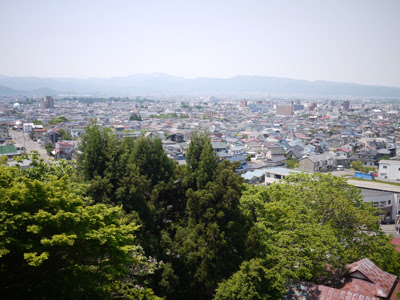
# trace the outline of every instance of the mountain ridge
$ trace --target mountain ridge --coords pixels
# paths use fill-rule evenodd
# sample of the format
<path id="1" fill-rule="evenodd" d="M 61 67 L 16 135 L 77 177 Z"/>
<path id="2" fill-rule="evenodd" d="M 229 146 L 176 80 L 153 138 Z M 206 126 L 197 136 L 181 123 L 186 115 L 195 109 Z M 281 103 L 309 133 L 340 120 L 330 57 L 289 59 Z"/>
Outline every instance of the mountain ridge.
<path id="1" fill-rule="evenodd" d="M 176 94 L 185 95 L 229 94 L 234 95 L 248 94 L 269 95 L 331 96 L 378 97 L 400 98 L 400 87 L 394 87 L 374 85 L 365 85 L 353 83 L 337 82 L 322 80 L 311 81 L 305 80 L 267 76 L 249 75 L 239 75 L 228 78 L 214 78 L 210 77 L 188 78 L 173 76 L 162 73 L 152 73 L 150 74 L 134 74 L 125 76 L 106 78 L 52 78 L 30 77 L 12 77 L 0 75 L 0 95 L 14 95 L 45 94 L 46 89 L 54 94 L 115 95 L 129 95 L 152 94 L 172 95 Z"/>

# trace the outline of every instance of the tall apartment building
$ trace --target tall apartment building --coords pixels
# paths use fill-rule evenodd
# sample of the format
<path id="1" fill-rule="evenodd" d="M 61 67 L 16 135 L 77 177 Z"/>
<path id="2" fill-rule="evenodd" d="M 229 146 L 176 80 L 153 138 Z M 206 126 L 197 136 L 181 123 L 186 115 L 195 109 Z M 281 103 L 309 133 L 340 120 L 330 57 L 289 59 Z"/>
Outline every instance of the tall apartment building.
<path id="1" fill-rule="evenodd" d="M 347 100 L 343 102 L 343 110 L 345 111 L 349 111 L 350 105 L 350 104 L 349 100 Z"/>
<path id="2" fill-rule="evenodd" d="M 315 102 L 310 102 L 308 105 L 308 110 L 310 111 L 314 111 L 317 107 L 317 103 Z"/>
<path id="3" fill-rule="evenodd" d="M 47 109 L 54 109 L 54 98 L 50 96 L 45 96 L 43 99 L 42 104 L 42 108 Z"/>

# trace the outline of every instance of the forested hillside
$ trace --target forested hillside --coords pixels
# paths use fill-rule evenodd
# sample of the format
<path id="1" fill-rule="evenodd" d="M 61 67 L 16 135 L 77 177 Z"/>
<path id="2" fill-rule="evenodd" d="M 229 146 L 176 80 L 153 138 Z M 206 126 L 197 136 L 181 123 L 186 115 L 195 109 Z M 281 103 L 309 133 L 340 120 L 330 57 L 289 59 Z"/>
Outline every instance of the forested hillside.
<path id="1" fill-rule="evenodd" d="M 87 128 L 82 138 L 81 151 L 76 167 L 66 163 L 46 164 L 37 157 L 32 156 L 34 168 L 23 170 L 0 165 L 0 274 L 2 295 L 7 299 L 160 299 L 279 299 L 285 290 L 285 284 L 292 279 L 336 286 L 336 274 L 345 269 L 345 265 L 366 257 L 385 271 L 398 275 L 400 271 L 400 256 L 386 235 L 379 228 L 377 210 L 370 205 L 363 203 L 359 191 L 341 178 L 321 174 L 289 176 L 285 181 L 267 188 L 247 185 L 234 171 L 237 166 L 226 161 L 219 161 L 206 134 L 193 133 L 186 157 L 187 165 L 179 166 L 166 156 L 160 139 L 119 139 L 113 131 L 107 128 L 101 130 L 93 121 Z"/>

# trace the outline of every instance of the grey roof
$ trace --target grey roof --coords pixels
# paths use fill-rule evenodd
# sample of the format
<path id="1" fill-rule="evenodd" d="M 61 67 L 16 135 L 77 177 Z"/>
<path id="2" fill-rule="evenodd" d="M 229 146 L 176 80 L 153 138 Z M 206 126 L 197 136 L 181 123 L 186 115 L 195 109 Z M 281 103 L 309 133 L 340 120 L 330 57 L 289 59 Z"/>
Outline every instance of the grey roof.
<path id="1" fill-rule="evenodd" d="M 272 173 L 285 176 L 290 175 L 292 173 L 296 174 L 299 173 L 304 173 L 304 171 L 299 171 L 282 167 L 272 167 L 274 168 L 269 168 L 265 169 L 265 172 L 268 173 Z M 306 171 L 305 173 L 307 173 Z"/>
<path id="2" fill-rule="evenodd" d="M 391 152 L 387 149 L 380 149 L 376 151 L 380 154 L 388 154 L 388 156 Z"/>
<path id="3" fill-rule="evenodd" d="M 400 165 L 400 161 L 398 160 L 380 160 L 379 163 L 382 164 L 380 163 L 387 164 L 396 165 Z"/>
<path id="4" fill-rule="evenodd" d="M 321 160 L 326 160 L 335 158 L 335 154 L 333 152 L 329 151 L 321 154 L 316 155 L 312 155 L 304 158 L 302 159 L 309 158 L 311 161 L 316 162 L 317 162 Z"/>

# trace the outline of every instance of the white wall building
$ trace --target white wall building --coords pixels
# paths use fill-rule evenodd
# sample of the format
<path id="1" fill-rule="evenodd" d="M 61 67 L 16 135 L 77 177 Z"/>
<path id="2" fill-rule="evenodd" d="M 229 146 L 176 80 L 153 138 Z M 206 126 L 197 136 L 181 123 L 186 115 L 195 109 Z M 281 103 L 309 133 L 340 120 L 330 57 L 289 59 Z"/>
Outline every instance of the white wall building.
<path id="1" fill-rule="evenodd" d="M 387 179 L 396 180 L 400 180 L 400 161 L 394 160 L 382 160 L 379 162 L 379 166 L 378 177 Z"/>

